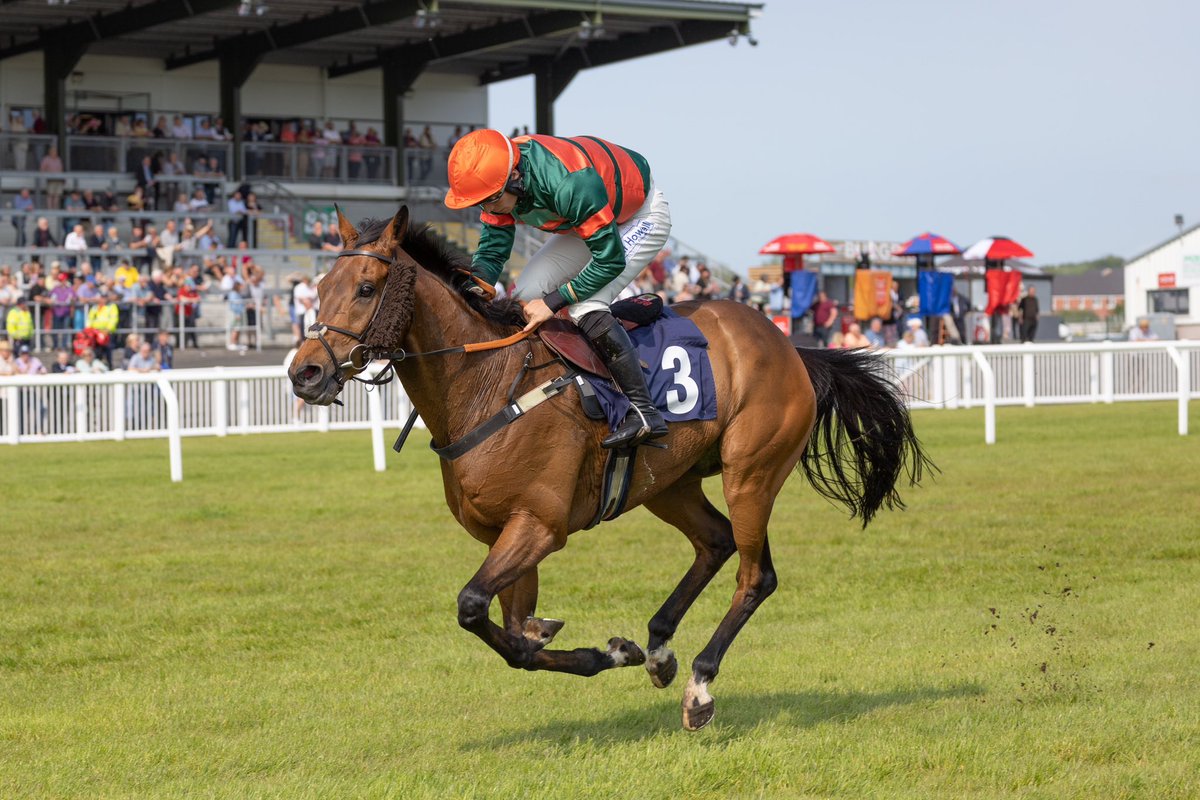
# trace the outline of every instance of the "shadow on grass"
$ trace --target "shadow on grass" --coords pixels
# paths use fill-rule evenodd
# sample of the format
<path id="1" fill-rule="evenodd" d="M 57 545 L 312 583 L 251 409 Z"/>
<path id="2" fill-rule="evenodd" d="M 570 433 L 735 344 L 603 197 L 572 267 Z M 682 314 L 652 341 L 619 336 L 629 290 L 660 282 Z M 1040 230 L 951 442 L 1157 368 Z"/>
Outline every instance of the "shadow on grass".
<path id="1" fill-rule="evenodd" d="M 979 696 L 985 692 L 979 684 L 970 683 L 947 687 L 913 687 L 881 692 L 793 692 L 716 694 L 717 714 L 713 725 L 717 742 L 738 735 L 764 722 L 807 729 L 820 723 L 849 721 L 882 708 L 916 704 L 931 704 L 947 699 Z M 598 743 L 613 743 L 639 740 L 681 729 L 678 692 L 672 692 L 669 715 L 664 713 L 664 703 L 660 700 L 600 719 L 594 716 L 560 719 L 525 730 L 513 731 L 483 739 L 464 742 L 463 749 L 484 749 L 533 742 L 548 744 L 586 740 Z"/>

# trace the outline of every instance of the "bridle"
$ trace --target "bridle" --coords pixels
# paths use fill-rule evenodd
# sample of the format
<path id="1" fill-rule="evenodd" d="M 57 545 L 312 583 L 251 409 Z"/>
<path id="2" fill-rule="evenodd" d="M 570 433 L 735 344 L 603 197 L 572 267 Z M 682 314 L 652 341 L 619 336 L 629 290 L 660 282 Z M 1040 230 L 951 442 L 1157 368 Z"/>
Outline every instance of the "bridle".
<path id="1" fill-rule="evenodd" d="M 374 386 L 390 383 L 395 376 L 395 363 L 409 358 L 456 353 L 469 353 L 502 348 L 527 338 L 530 334 L 522 331 L 499 340 L 458 345 L 430 351 L 409 353 L 402 349 L 391 351 L 369 346 L 363 341 L 384 304 L 387 287 L 390 281 L 385 281 L 383 289 L 371 318 L 360 333 L 316 321 L 305 333 L 305 339 L 317 340 L 324 348 L 335 368 L 334 376 L 339 392 L 346 386 L 343 371 L 352 370 L 349 379 Z M 356 341 L 347 356 L 347 360 L 340 363 L 324 335 L 328 331 L 339 333 Z M 400 264 L 394 254 L 390 257 L 366 249 L 340 250 L 335 259 L 335 263 L 343 257 L 366 256 L 387 264 L 389 271 Z M 387 365 L 372 379 L 363 379 L 358 377 L 372 360 L 387 360 Z"/>
<path id="2" fill-rule="evenodd" d="M 367 357 L 369 349 L 363 341 L 384 304 L 388 282 L 386 280 L 371 318 L 361 332 L 357 333 L 344 328 L 331 325 L 317 321 L 305 331 L 305 339 L 316 340 L 323 346 L 335 368 L 334 378 L 340 392 L 344 385 L 343 370 L 353 370 L 349 378 L 366 384 L 379 385 L 389 383 L 394 376 L 391 361 L 376 377 L 366 381 L 357 376 L 366 369 L 371 359 Z M 328 331 L 333 331 L 355 340 L 358 344 L 351 348 L 347 361 L 340 363 L 324 334 Z M 394 254 L 390 257 L 372 251 L 360 249 L 340 250 L 335 259 L 335 263 L 343 257 L 362 256 L 373 258 L 386 264 L 389 270 L 397 266 L 399 262 Z"/>

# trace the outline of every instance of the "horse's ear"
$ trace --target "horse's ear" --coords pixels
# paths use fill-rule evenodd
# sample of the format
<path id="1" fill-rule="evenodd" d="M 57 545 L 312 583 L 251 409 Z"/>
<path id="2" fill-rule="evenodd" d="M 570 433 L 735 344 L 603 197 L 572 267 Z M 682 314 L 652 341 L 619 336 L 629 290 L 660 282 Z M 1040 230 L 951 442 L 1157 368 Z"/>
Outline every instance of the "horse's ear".
<path id="1" fill-rule="evenodd" d="M 405 237 L 409 221 L 409 213 L 406 205 L 402 205 L 390 223 L 384 237 L 389 242 L 395 245 L 401 244 Z"/>
<path id="2" fill-rule="evenodd" d="M 343 242 L 343 249 L 353 249 L 358 239 L 358 232 L 345 216 L 341 212 L 339 207 L 335 203 L 335 211 L 339 233 Z"/>

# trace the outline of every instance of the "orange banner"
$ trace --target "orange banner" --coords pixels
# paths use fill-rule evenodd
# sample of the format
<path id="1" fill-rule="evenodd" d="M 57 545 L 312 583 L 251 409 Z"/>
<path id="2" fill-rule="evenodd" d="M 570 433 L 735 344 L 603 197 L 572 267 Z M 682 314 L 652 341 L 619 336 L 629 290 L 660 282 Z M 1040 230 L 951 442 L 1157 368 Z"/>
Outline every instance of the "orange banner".
<path id="1" fill-rule="evenodd" d="M 855 318 L 863 322 L 874 317 L 889 319 L 891 314 L 891 300 L 890 291 L 892 279 L 891 272 L 884 270 L 857 270 L 855 274 Z"/>

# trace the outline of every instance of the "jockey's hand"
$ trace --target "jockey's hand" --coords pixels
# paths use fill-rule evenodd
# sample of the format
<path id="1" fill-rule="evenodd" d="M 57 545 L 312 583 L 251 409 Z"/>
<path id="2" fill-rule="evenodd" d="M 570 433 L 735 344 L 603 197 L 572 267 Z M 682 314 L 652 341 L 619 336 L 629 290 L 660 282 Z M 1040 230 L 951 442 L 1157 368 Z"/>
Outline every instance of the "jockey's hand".
<path id="1" fill-rule="evenodd" d="M 543 323 L 552 318 L 555 314 L 541 298 L 536 298 L 523 305 L 523 310 L 527 320 L 527 324 L 522 332 L 532 332 Z"/>

